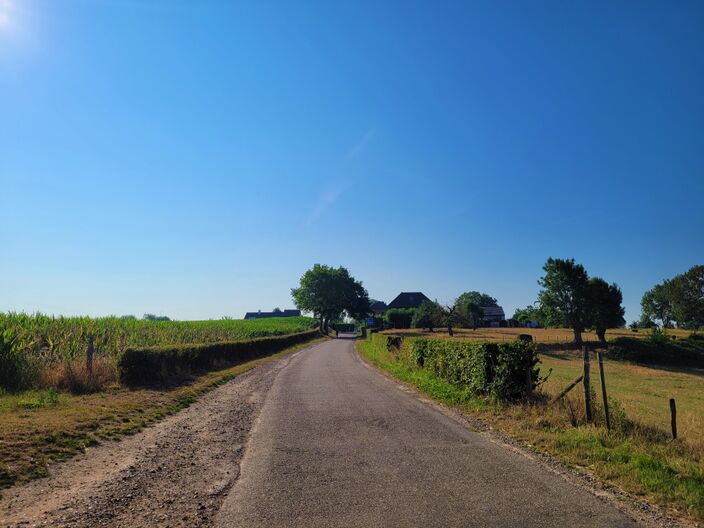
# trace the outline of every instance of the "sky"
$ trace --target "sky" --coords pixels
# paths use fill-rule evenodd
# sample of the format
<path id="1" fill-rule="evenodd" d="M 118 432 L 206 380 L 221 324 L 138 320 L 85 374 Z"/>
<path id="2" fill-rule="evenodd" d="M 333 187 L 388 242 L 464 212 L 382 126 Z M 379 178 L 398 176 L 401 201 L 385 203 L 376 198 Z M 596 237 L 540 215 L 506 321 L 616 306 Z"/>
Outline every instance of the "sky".
<path id="1" fill-rule="evenodd" d="M 543 264 L 548 257 L 573 258 L 590 272 L 622 287 L 627 321 L 639 318 L 641 294 L 660 281 L 704 262 L 704 2 L 629 1 L 587 2 L 268 1 L 102 0 L 0 0 L 0 311 L 39 311 L 57 315 L 164 314 L 178 319 L 239 318 L 250 310 L 294 307 L 289 291 L 313 263 L 346 266 L 374 298 L 390 302 L 400 291 L 420 291 L 445 304 L 469 289 L 496 296 L 508 314 L 536 301 Z"/>

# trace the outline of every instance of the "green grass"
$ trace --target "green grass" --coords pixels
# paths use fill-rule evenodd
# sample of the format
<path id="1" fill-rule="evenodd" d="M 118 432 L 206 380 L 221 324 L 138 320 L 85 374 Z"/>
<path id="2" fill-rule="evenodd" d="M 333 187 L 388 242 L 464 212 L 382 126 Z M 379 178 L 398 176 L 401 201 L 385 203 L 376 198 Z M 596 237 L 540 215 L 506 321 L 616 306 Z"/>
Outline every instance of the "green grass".
<path id="1" fill-rule="evenodd" d="M 610 434 L 603 426 L 603 411 L 597 406 L 597 425 L 583 424 L 583 408 L 578 387 L 563 405 L 547 405 L 548 397 L 513 405 L 504 405 L 476 397 L 420 368 L 414 367 L 407 357 L 407 343 L 396 353 L 389 353 L 380 337 L 358 341 L 358 348 L 363 357 L 400 380 L 410 384 L 434 399 L 456 407 L 486 422 L 536 450 L 555 456 L 568 465 L 588 472 L 631 493 L 676 510 L 695 519 L 704 520 L 704 464 L 700 442 L 683 439 L 672 442 L 664 431 L 627 416 L 616 401 L 612 402 L 616 426 Z M 640 377 L 623 384 L 618 382 L 610 363 L 607 368 L 611 371 L 607 383 L 613 382 L 613 393 L 623 397 L 629 392 L 657 392 L 656 388 L 648 384 L 649 377 Z M 576 377 L 571 359 L 554 359 L 567 362 L 557 366 L 551 362 L 554 371 L 549 394 Z M 681 382 L 681 390 L 695 400 L 702 391 L 696 378 L 690 384 Z M 657 380 L 678 374 L 650 369 L 652 378 Z M 635 366 L 623 365 L 623 379 L 636 376 Z M 577 426 L 572 425 L 573 415 L 578 417 Z"/>
<path id="2" fill-rule="evenodd" d="M 165 390 L 132 390 L 116 387 L 108 391 L 83 395 L 58 394 L 54 391 L 32 391 L 14 395 L 0 395 L 0 489 L 19 482 L 46 475 L 48 467 L 51 463 L 69 458 L 90 446 L 105 440 L 118 440 L 186 407 L 198 399 L 201 395 L 247 371 L 272 359 L 309 346 L 326 338 L 322 338 L 294 346 L 266 357 L 242 363 L 226 369 L 207 373 L 187 385 Z"/>

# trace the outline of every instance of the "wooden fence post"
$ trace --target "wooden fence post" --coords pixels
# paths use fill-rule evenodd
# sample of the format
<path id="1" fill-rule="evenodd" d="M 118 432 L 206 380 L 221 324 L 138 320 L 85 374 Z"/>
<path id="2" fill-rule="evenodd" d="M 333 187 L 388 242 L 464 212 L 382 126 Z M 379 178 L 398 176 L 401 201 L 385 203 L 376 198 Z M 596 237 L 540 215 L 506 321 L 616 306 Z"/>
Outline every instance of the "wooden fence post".
<path id="1" fill-rule="evenodd" d="M 88 375 L 92 377 L 93 369 L 94 343 L 94 336 L 90 335 L 88 339 L 88 348 L 86 362 L 86 367 Z"/>
<path id="2" fill-rule="evenodd" d="M 583 381 L 585 401 L 585 407 L 586 419 L 588 423 L 591 423 L 593 419 L 592 414 L 590 384 L 590 359 L 588 346 L 584 345 L 583 348 L 583 354 L 584 370 Z"/>
<path id="3" fill-rule="evenodd" d="M 674 398 L 670 398 L 669 402 L 670 406 L 671 416 L 671 427 L 673 439 L 677 439 L 677 434 L 676 411 L 676 403 Z"/>
<path id="4" fill-rule="evenodd" d="M 608 432 L 611 427 L 610 421 L 610 417 L 608 404 L 607 393 L 605 382 L 605 377 L 603 363 L 603 354 L 601 351 L 597 351 L 598 363 L 599 367 L 603 401 L 604 406 L 605 418 Z"/>

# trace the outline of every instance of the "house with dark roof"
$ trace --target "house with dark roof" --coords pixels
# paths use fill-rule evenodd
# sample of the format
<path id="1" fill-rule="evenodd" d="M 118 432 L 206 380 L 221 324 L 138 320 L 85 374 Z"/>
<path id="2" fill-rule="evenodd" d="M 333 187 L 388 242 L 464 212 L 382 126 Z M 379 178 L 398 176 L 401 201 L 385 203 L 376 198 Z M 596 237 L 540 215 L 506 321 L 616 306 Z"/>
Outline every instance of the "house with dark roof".
<path id="1" fill-rule="evenodd" d="M 392 301 L 388 305 L 388 309 L 404 309 L 409 308 L 413 309 L 417 308 L 425 301 L 430 301 L 430 299 L 421 292 L 402 292 Z"/>
<path id="2" fill-rule="evenodd" d="M 373 314 L 379 316 L 383 315 L 388 309 L 388 307 L 386 303 L 382 301 L 375 301 L 370 305 L 370 309 Z"/>
<path id="3" fill-rule="evenodd" d="M 483 319 L 485 325 L 491 327 L 499 327 L 504 320 L 505 322 L 505 314 L 503 308 L 500 306 L 492 306 L 490 307 L 482 307 L 483 313 L 482 319 Z"/>
<path id="4" fill-rule="evenodd" d="M 296 317 L 301 315 L 301 310 L 290 309 L 282 310 L 276 309 L 270 312 L 263 312 L 260 310 L 256 312 L 247 312 L 244 317 L 245 320 L 268 318 L 281 317 Z"/>

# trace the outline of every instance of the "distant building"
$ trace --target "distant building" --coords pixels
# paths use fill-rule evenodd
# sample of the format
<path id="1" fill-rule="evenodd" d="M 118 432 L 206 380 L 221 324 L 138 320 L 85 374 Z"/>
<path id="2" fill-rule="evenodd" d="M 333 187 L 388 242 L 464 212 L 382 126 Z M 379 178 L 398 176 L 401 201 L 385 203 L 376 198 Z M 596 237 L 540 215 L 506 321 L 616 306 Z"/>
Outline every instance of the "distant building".
<path id="1" fill-rule="evenodd" d="M 276 310 L 269 312 L 262 312 L 261 310 L 256 312 L 247 312 L 244 317 L 245 320 L 254 319 L 270 318 L 279 317 L 296 317 L 301 315 L 301 311 L 293 309 L 288 309 L 284 310 Z"/>
<path id="2" fill-rule="evenodd" d="M 414 309 L 419 307 L 424 301 L 430 301 L 430 299 L 421 292 L 401 292 L 394 300 L 388 304 L 388 309 L 403 309 L 410 308 Z"/>
<path id="3" fill-rule="evenodd" d="M 505 314 L 503 308 L 499 306 L 494 306 L 492 307 L 482 307 L 483 313 L 483 320 L 485 325 L 491 327 L 500 327 L 505 320 Z"/>
<path id="4" fill-rule="evenodd" d="M 382 301 L 376 301 L 370 305 L 371 312 L 375 315 L 379 316 L 385 314 L 388 309 L 388 308 L 387 304 Z"/>

